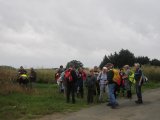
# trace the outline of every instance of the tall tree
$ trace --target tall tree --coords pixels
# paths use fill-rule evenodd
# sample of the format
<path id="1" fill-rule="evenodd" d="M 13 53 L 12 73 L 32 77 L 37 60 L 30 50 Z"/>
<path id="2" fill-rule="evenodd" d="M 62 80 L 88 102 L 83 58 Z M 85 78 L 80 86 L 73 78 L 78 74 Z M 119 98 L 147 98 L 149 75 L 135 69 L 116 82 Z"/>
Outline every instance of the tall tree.
<path id="1" fill-rule="evenodd" d="M 68 62 L 66 66 L 67 69 L 68 67 L 69 69 L 70 65 L 75 65 L 73 66 L 77 69 L 81 67 L 83 67 L 83 63 L 77 60 L 73 60 L 69 62 Z"/>
<path id="2" fill-rule="evenodd" d="M 150 62 L 150 60 L 147 56 L 143 57 L 145 56 L 140 56 L 135 58 L 135 62 L 140 63 L 142 65 L 149 64 Z"/>
<path id="3" fill-rule="evenodd" d="M 132 66 L 134 65 L 135 61 L 135 57 L 133 53 L 128 50 L 126 50 L 122 49 L 119 53 L 118 57 L 118 61 L 117 64 L 118 62 L 118 67 L 120 67 L 120 68 L 124 66 L 126 64 Z"/>
<path id="4" fill-rule="evenodd" d="M 160 60 L 156 59 L 152 59 L 154 60 L 151 60 L 150 64 L 154 66 L 160 66 Z"/>
<path id="5" fill-rule="evenodd" d="M 102 69 L 107 63 L 111 62 L 111 60 L 109 60 L 109 58 L 105 55 L 102 62 L 101 63 L 99 67 Z"/>

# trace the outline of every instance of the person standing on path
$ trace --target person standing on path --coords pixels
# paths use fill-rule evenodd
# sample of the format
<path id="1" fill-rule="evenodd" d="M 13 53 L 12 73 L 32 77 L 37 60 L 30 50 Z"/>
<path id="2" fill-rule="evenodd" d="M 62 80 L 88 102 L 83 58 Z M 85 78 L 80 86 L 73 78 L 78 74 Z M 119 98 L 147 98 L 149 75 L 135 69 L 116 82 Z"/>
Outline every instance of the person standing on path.
<path id="1" fill-rule="evenodd" d="M 94 94 L 96 86 L 96 81 L 97 79 L 94 73 L 94 71 L 95 70 L 91 69 L 89 75 L 87 77 L 85 84 L 87 88 L 87 102 L 88 104 L 93 103 Z"/>
<path id="2" fill-rule="evenodd" d="M 97 96 L 101 95 L 100 94 L 100 90 L 99 81 L 97 79 L 96 84 L 96 86 L 94 94 Z M 96 66 L 94 66 L 94 74 L 96 77 L 97 78 L 98 78 L 99 72 L 99 68 Z"/>
<path id="3" fill-rule="evenodd" d="M 135 65 L 135 74 L 136 86 L 136 90 L 137 98 L 138 100 L 134 102 L 137 104 L 142 104 L 143 103 L 142 96 L 141 88 L 143 83 L 142 72 L 142 70 L 140 68 L 140 64 L 139 63 L 135 63 L 134 67 Z"/>
<path id="4" fill-rule="evenodd" d="M 127 92 L 127 98 L 130 99 L 132 98 L 132 92 L 131 91 L 132 83 L 129 79 L 129 77 L 131 73 L 130 66 L 129 65 L 125 65 L 124 68 L 124 74 L 123 78 L 125 83 L 125 88 Z"/>
<path id="5" fill-rule="evenodd" d="M 107 79 L 109 91 L 109 103 L 106 105 L 111 106 L 112 109 L 115 109 L 118 105 L 117 101 L 116 100 L 115 94 L 113 93 L 115 93 L 116 85 L 116 84 L 113 79 L 114 78 L 114 74 L 113 67 L 114 65 L 110 63 L 109 63 L 106 65 L 108 69 L 107 75 Z"/>
<path id="6" fill-rule="evenodd" d="M 66 88 L 67 92 L 66 90 L 67 94 L 66 92 L 67 95 L 66 98 L 67 99 L 66 102 L 69 103 L 70 101 L 70 94 L 72 97 L 72 102 L 74 105 L 76 101 L 75 100 L 75 95 L 76 87 L 77 75 L 75 71 L 75 67 L 72 65 L 69 66 L 71 67 L 67 70 L 65 72 Z"/>
<path id="7" fill-rule="evenodd" d="M 102 72 L 100 72 L 97 79 L 99 82 L 100 89 L 99 102 L 103 102 L 104 94 L 104 92 L 107 92 L 107 86 L 106 88 L 107 79 L 107 67 L 103 67 Z"/>

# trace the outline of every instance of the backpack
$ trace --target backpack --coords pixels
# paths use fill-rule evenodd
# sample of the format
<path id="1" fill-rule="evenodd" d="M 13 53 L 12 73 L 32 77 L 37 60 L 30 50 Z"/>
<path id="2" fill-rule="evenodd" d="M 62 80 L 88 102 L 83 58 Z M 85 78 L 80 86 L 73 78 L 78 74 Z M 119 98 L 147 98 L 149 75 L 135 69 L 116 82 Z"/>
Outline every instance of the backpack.
<path id="1" fill-rule="evenodd" d="M 121 84 L 121 80 L 120 71 L 117 69 L 113 69 L 114 74 L 113 79 L 113 81 L 119 85 Z"/>
<path id="2" fill-rule="evenodd" d="M 71 74 L 72 69 L 69 69 L 65 71 L 65 75 L 64 76 L 67 81 L 72 82 L 73 80 L 73 78 Z"/>
<path id="3" fill-rule="evenodd" d="M 142 73 L 142 81 L 143 83 L 147 83 L 148 82 L 148 78 Z"/>

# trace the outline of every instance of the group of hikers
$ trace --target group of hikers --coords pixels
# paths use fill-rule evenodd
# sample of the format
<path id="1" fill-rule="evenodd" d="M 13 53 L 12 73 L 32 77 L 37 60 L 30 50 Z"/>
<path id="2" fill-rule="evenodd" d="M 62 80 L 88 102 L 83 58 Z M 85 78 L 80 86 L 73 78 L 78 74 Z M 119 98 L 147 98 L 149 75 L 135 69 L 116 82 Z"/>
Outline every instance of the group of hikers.
<path id="1" fill-rule="evenodd" d="M 107 107 L 108 106 L 109 106 L 114 109 L 118 107 L 119 105 L 117 101 L 117 95 L 121 93 L 122 95 L 123 96 L 129 98 L 127 99 L 132 99 L 132 86 L 135 86 L 136 93 L 137 95 L 137 100 L 134 102 L 137 104 L 143 104 L 141 88 L 143 83 L 146 78 L 145 78 L 141 69 L 141 65 L 139 63 L 135 63 L 134 66 L 134 71 L 129 65 L 125 65 L 123 68 L 119 69 L 115 69 L 113 64 L 111 63 L 107 63 L 101 70 L 97 67 L 96 66 L 92 69 L 90 69 L 88 73 L 82 68 L 75 69 L 75 65 L 70 65 L 69 69 L 64 69 L 62 65 L 60 67 L 57 71 L 55 75 L 55 79 L 56 79 L 59 86 L 59 91 L 65 94 L 67 103 L 72 102 L 73 104 L 77 101 L 75 101 L 75 96 L 83 98 L 84 96 L 84 85 L 87 89 L 87 103 L 90 104 L 94 102 L 94 96 L 98 96 L 98 102 L 105 102 L 104 99 L 104 95 L 107 95 L 108 101 Z M 70 98 L 71 96 L 72 100 L 70 102 Z"/>
<path id="2" fill-rule="evenodd" d="M 76 102 L 75 97 L 75 95 L 83 99 L 84 97 L 84 87 L 86 87 L 87 91 L 87 103 L 91 105 L 94 101 L 94 96 L 98 97 L 98 102 L 102 103 L 106 101 L 104 101 L 104 97 L 107 96 L 108 100 L 108 102 L 107 106 L 109 106 L 114 109 L 115 108 L 119 105 L 117 101 L 118 94 L 129 99 L 132 99 L 132 87 L 135 86 L 136 93 L 137 95 L 137 100 L 134 102 L 137 104 L 143 104 L 141 88 L 143 83 L 147 79 L 144 75 L 141 69 L 141 65 L 139 63 L 135 63 L 134 65 L 134 69 L 132 69 L 129 65 L 125 65 L 123 68 L 119 69 L 115 69 L 113 64 L 112 63 L 108 63 L 101 69 L 95 66 L 93 69 L 87 70 L 86 70 L 81 67 L 80 66 L 77 70 L 74 65 L 70 65 L 69 69 L 64 69 L 62 65 L 61 64 L 60 68 L 56 71 L 55 78 L 59 87 L 59 91 L 65 95 L 67 103 L 72 102 L 73 104 Z M 36 80 L 37 76 L 35 70 L 31 67 L 30 72 L 28 75 L 26 70 L 25 70 L 22 65 L 18 71 L 18 78 L 17 80 L 19 84 L 23 86 L 27 86 L 29 82 L 30 84 L 31 89 L 32 88 L 32 84 L 37 81 Z M 72 100 L 69 100 L 71 96 Z"/>

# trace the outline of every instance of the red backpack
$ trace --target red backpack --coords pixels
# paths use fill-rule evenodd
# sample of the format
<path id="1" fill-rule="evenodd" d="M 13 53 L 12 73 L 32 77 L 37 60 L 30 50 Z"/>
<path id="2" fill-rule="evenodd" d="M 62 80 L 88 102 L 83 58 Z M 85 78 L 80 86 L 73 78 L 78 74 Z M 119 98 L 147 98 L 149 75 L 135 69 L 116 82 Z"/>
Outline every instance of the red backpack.
<path id="1" fill-rule="evenodd" d="M 69 69 L 65 71 L 65 79 L 69 81 L 69 82 L 73 81 L 73 78 L 71 74 L 72 69 Z"/>

